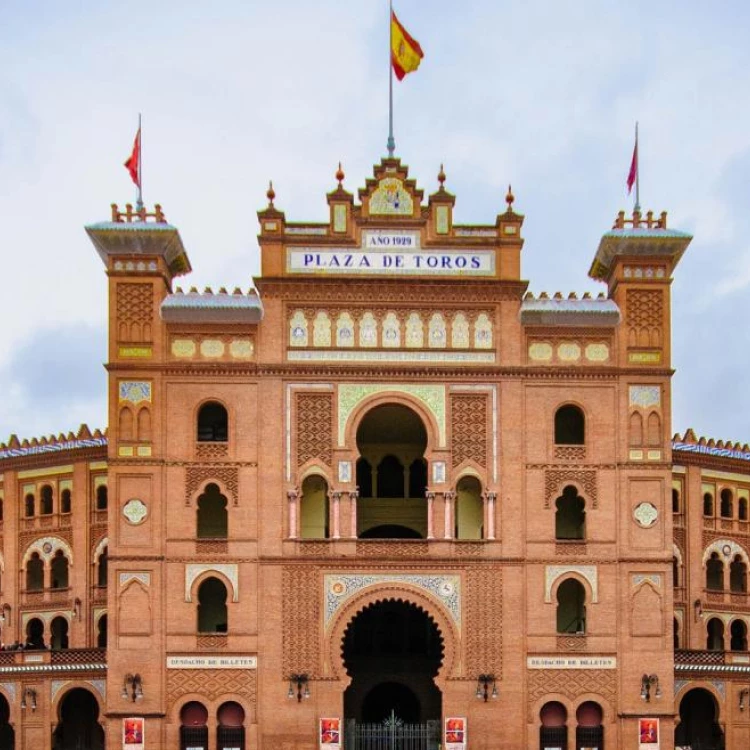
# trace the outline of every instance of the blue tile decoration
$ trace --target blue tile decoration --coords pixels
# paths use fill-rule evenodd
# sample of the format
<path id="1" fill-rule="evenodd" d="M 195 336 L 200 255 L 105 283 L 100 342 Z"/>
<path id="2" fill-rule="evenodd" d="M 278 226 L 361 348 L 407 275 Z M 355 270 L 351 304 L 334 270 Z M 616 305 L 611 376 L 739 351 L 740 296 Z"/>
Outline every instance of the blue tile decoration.
<path id="1" fill-rule="evenodd" d="M 459 629 L 461 625 L 461 583 L 459 575 L 418 575 L 387 574 L 383 575 L 325 575 L 324 580 L 325 602 L 325 626 L 329 625 L 337 611 L 356 594 L 367 588 L 383 584 L 404 583 L 421 589 L 444 607 Z"/>
<path id="2" fill-rule="evenodd" d="M 103 447 L 107 446 L 107 437 L 99 438 L 77 439 L 44 445 L 29 446 L 15 449 L 0 450 L 0 460 L 8 458 L 20 457 L 39 454 L 86 448 L 99 447 Z"/>
<path id="3" fill-rule="evenodd" d="M 711 447 L 694 443 L 686 443 L 675 441 L 671 444 L 674 452 L 687 452 L 713 456 L 736 459 L 746 461 L 750 461 L 750 452 L 743 451 L 730 448 L 723 448 Z"/>

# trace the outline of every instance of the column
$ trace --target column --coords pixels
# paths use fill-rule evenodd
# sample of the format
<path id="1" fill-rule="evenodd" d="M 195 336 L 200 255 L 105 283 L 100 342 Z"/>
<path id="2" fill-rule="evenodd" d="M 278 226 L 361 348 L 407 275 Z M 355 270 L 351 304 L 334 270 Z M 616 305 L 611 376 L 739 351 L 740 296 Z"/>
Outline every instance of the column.
<path id="1" fill-rule="evenodd" d="M 486 520 L 485 526 L 486 532 L 486 538 L 489 540 L 495 540 L 495 516 L 497 492 L 487 492 L 485 496 L 486 500 L 485 506 Z"/>
<path id="2" fill-rule="evenodd" d="M 350 522 L 350 538 L 357 539 L 357 503 L 359 492 L 356 490 L 349 492 L 350 508 L 351 517 Z"/>
<path id="3" fill-rule="evenodd" d="M 333 491 L 331 495 L 332 504 L 331 509 L 332 516 L 331 523 L 332 530 L 331 535 L 333 539 L 340 539 L 340 505 L 341 491 Z"/>
<path id="4" fill-rule="evenodd" d="M 433 516 L 434 510 L 434 504 L 435 494 L 432 492 L 426 492 L 427 506 L 427 539 L 434 539 L 434 520 Z"/>
<path id="5" fill-rule="evenodd" d="M 287 492 L 289 516 L 289 524 L 288 535 L 290 539 L 298 539 L 298 508 L 299 492 L 298 488 L 296 488 Z"/>
<path id="6" fill-rule="evenodd" d="M 453 519 L 455 511 L 454 506 L 456 496 L 455 492 L 450 490 L 444 493 L 444 539 L 453 539 Z"/>

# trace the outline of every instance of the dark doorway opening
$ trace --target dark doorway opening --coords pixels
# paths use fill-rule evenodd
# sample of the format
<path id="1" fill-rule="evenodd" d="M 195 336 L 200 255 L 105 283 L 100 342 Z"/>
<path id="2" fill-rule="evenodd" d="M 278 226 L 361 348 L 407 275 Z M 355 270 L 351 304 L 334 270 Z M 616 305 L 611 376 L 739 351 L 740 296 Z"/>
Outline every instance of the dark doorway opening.
<path id="1" fill-rule="evenodd" d="M 99 707 L 95 698 L 88 690 L 81 688 L 75 688 L 66 694 L 60 705 L 59 714 L 59 722 L 53 734 L 53 750 L 104 750 L 104 731 L 98 722 L 99 712 Z"/>
<path id="2" fill-rule="evenodd" d="M 434 681 L 442 663 L 443 645 L 441 636 L 436 625 L 425 612 L 413 604 L 400 601 L 385 601 L 368 606 L 354 618 L 345 633 L 343 651 L 345 667 L 352 681 L 344 696 L 344 710 L 346 718 L 362 722 L 382 722 L 393 714 L 404 723 L 421 723 L 440 720 L 442 708 L 441 693 Z"/>
<path id="3" fill-rule="evenodd" d="M 675 746 L 689 746 L 697 750 L 725 750 L 724 737 L 721 727 L 718 722 L 718 705 L 710 692 L 702 688 L 695 688 L 687 693 L 680 702 L 680 720 L 675 729 Z"/>

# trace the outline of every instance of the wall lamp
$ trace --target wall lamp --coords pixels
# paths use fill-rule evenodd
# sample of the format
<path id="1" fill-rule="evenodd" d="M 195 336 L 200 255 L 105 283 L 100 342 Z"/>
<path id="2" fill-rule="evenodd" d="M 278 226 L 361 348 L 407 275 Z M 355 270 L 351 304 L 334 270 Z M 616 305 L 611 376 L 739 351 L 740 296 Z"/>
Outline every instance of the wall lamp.
<path id="1" fill-rule="evenodd" d="M 661 698 L 662 694 L 660 689 L 658 676 L 654 674 L 649 675 L 643 674 L 641 682 L 641 697 L 644 701 L 649 702 L 651 698 L 651 687 L 655 686 L 654 696 L 658 699 Z"/>
<path id="2" fill-rule="evenodd" d="M 10 604 L 4 603 L 0 608 L 0 623 L 7 623 L 10 619 L 12 609 Z"/>
<path id="3" fill-rule="evenodd" d="M 22 709 L 26 709 L 28 705 L 31 709 L 33 713 L 37 709 L 37 693 L 35 689 L 26 687 L 23 692 L 20 705 Z"/>
<path id="4" fill-rule="evenodd" d="M 702 613 L 702 604 L 701 599 L 697 598 L 699 599 L 694 600 L 693 604 L 694 612 L 694 620 L 697 622 L 699 618 Z"/>
<path id="5" fill-rule="evenodd" d="M 741 712 L 745 710 L 746 701 L 750 696 L 750 688 L 746 687 L 740 690 L 739 697 L 739 708 Z"/>
<path id="6" fill-rule="evenodd" d="M 498 696 L 498 691 L 496 685 L 496 679 L 495 675 L 490 673 L 491 674 L 480 674 L 477 680 L 477 686 L 475 695 L 477 699 L 483 699 L 486 703 L 490 696 L 494 701 Z M 492 685 L 490 693 L 490 685 Z"/>
<path id="7" fill-rule="evenodd" d="M 291 674 L 289 678 L 289 687 L 287 695 L 288 700 L 296 698 L 298 702 L 301 702 L 303 698 L 308 699 L 310 698 L 309 679 L 307 675 L 303 673 L 299 674 Z"/>
<path id="8" fill-rule="evenodd" d="M 129 699 L 133 702 L 143 699 L 143 692 L 142 679 L 139 673 L 133 674 L 129 673 L 125 676 L 121 695 L 123 699 Z"/>

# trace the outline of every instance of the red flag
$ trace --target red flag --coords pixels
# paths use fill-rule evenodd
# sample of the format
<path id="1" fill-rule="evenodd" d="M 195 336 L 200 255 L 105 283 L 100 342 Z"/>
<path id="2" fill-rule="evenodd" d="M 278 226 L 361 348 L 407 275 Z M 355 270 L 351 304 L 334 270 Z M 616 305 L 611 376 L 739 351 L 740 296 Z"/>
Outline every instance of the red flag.
<path id="1" fill-rule="evenodd" d="M 637 179 L 638 169 L 638 142 L 636 138 L 631 164 L 626 183 L 627 185 L 629 195 Z"/>
<path id="2" fill-rule="evenodd" d="M 141 131 L 140 125 L 136 135 L 131 154 L 124 164 L 129 173 L 134 184 L 140 189 L 141 185 L 140 157 L 141 143 Z"/>

